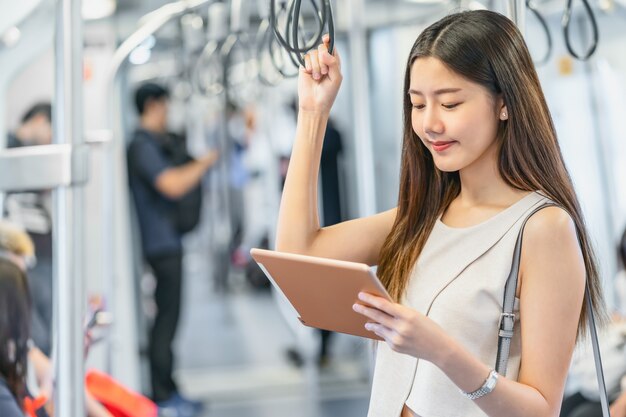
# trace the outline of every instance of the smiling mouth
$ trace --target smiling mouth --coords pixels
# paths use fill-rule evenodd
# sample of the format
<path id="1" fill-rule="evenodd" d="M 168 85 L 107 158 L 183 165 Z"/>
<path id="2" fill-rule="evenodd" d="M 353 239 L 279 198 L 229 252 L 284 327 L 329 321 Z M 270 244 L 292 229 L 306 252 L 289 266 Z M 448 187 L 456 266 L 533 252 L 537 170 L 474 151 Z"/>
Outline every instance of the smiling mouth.
<path id="1" fill-rule="evenodd" d="M 436 142 L 430 142 L 431 145 L 433 149 L 437 152 L 442 152 L 446 150 L 456 143 L 456 141 L 438 141 Z"/>

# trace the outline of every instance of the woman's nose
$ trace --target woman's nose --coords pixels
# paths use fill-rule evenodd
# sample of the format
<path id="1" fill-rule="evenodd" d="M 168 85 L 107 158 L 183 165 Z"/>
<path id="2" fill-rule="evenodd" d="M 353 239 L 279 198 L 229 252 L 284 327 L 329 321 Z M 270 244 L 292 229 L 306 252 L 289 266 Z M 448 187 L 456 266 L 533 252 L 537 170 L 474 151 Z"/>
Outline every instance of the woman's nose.
<path id="1" fill-rule="evenodd" d="M 431 106 L 430 108 L 425 109 L 424 117 L 423 122 L 423 127 L 425 132 L 430 135 L 435 135 L 442 134 L 444 130 L 444 126 L 442 121 L 440 117 L 439 111 Z"/>

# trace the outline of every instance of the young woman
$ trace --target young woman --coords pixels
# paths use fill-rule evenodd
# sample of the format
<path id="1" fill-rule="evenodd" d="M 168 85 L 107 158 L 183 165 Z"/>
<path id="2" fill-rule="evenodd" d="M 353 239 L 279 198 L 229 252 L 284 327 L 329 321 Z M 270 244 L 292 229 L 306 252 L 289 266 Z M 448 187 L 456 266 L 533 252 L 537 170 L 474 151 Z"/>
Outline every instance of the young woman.
<path id="1" fill-rule="evenodd" d="M 427 28 L 416 40 L 407 63 L 404 90 L 404 135 L 398 208 L 373 216 L 320 229 L 317 210 L 317 180 L 323 134 L 330 110 L 342 80 L 339 55 L 327 53 L 328 40 L 308 54 L 299 75 L 299 111 L 297 135 L 279 214 L 277 250 L 374 264 L 378 264 L 378 275 L 396 302 L 361 293 L 354 309 L 374 322 L 366 327 L 386 340 L 378 346 L 369 417 L 531 416 L 538 417 L 558 416 L 566 375 L 577 336 L 586 324 L 586 312 L 582 307 L 586 286 L 597 310 L 603 312 L 597 268 L 574 190 L 559 149 L 554 128 L 529 52 L 519 31 L 508 18 L 488 10 L 451 14 Z M 516 322 L 507 375 L 497 375 L 493 370 L 496 359 L 499 323 L 505 282 L 511 267 L 513 250 L 523 222 L 534 209 L 551 200 L 559 206 L 541 209 L 525 225 L 516 306 Z"/>

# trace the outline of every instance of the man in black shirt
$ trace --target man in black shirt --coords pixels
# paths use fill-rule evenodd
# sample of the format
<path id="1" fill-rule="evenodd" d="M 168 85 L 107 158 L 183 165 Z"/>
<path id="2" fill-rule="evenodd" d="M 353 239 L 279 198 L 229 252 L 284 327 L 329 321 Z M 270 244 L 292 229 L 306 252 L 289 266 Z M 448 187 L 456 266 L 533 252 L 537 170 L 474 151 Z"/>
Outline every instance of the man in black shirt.
<path id="1" fill-rule="evenodd" d="M 174 156 L 181 147 L 180 138 L 167 132 L 168 91 L 160 85 L 149 83 L 141 86 L 136 92 L 135 102 L 140 118 L 140 126 L 135 132 L 128 149 L 129 180 L 138 217 L 144 258 L 151 267 L 156 280 L 155 299 L 157 312 L 149 339 L 149 356 L 153 399 L 161 409 L 168 409 L 167 414 L 179 417 L 196 416 L 202 411 L 202 405 L 198 402 L 185 399 L 180 395 L 172 374 L 174 362 L 172 344 L 179 320 L 182 292 L 182 231 L 176 220 L 176 213 L 180 202 L 197 189 L 205 172 L 217 162 L 218 154 L 212 151 L 197 159 L 188 158 L 188 162 L 181 163 Z"/>

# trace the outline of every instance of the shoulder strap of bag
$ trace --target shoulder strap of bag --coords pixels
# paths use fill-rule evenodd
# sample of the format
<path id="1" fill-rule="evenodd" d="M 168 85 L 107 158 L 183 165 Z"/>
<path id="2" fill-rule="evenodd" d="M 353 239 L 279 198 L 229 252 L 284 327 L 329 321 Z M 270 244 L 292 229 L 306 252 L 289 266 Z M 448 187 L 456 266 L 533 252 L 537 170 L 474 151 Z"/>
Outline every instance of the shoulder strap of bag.
<path id="1" fill-rule="evenodd" d="M 498 344 L 498 350 L 496 360 L 496 372 L 501 375 L 505 375 L 506 373 L 510 349 L 510 345 L 514 332 L 515 317 L 514 310 L 515 296 L 519 272 L 523 234 L 526 223 L 535 213 L 547 207 L 554 206 L 558 206 L 553 203 L 545 203 L 535 209 L 527 216 L 522 225 L 517 239 L 514 251 L 511 270 L 505 286 L 503 308 L 500 320 Z M 585 294 L 585 301 L 588 314 L 588 326 L 591 334 L 594 357 L 602 410 L 604 417 L 609 417 L 609 405 L 604 378 L 594 314 L 588 287 L 586 287 Z"/>
<path id="2" fill-rule="evenodd" d="M 610 417 L 608 396 L 606 388 L 598 340 L 597 331 L 591 298 L 588 287 L 586 287 L 585 295 L 588 312 L 588 323 L 589 329 L 592 339 L 592 345 L 593 351 L 600 397 L 601 406 L 604 417 Z"/>

